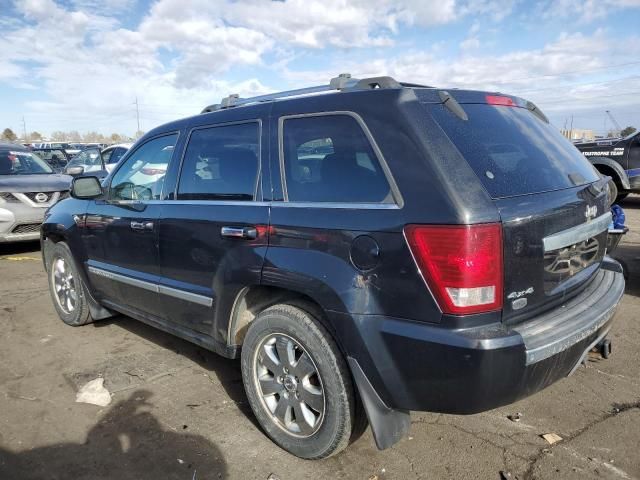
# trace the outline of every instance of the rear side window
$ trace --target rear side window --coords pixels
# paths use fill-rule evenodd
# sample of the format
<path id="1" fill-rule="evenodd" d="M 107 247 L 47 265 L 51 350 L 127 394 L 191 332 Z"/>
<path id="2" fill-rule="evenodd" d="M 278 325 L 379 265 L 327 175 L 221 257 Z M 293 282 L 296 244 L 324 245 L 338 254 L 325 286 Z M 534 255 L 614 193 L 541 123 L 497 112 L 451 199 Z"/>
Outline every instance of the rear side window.
<path id="1" fill-rule="evenodd" d="M 441 105 L 429 106 L 430 112 L 467 161 L 492 197 L 497 198 L 551 191 L 577 186 L 596 181 L 598 177 L 593 167 L 580 153 L 555 127 L 542 121 L 525 108 L 479 104 L 462 104 L 468 116 L 468 121 L 463 121 Z"/>
<path id="2" fill-rule="evenodd" d="M 376 203 L 393 203 L 393 198 L 389 184 L 370 143 L 356 119 L 350 116 L 335 114 L 286 119 L 283 122 L 283 136 L 284 168 L 288 200 L 296 202 Z"/>
<path id="3" fill-rule="evenodd" d="M 249 123 L 214 127 L 195 130 L 191 135 L 183 162 L 178 189 L 177 199 L 220 200 L 253 200 L 255 195 L 259 165 L 258 161 L 259 147 L 259 125 L 256 121 Z"/>

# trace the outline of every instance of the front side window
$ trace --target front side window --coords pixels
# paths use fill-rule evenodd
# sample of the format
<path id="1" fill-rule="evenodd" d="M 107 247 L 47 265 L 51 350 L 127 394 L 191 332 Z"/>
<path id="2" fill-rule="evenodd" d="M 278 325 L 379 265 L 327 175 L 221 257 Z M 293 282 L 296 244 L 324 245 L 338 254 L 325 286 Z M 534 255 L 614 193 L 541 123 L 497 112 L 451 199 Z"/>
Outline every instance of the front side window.
<path id="1" fill-rule="evenodd" d="M 385 175 L 369 141 L 356 119 L 348 115 L 337 114 L 285 119 L 283 125 L 284 168 L 288 200 L 295 202 L 370 203 L 392 203 L 393 199 L 390 187 Z"/>
<path id="2" fill-rule="evenodd" d="M 254 199 L 259 165 L 259 139 L 260 131 L 258 122 L 213 127 L 195 130 L 191 135 L 184 158 L 178 188 L 177 200 L 229 200 L 250 201 Z"/>
<path id="3" fill-rule="evenodd" d="M 172 156 L 178 136 L 177 133 L 152 139 L 144 144 L 135 151 L 118 170 L 112 178 L 109 196 L 111 200 L 156 200 L 160 198 L 165 177 L 169 162 Z"/>

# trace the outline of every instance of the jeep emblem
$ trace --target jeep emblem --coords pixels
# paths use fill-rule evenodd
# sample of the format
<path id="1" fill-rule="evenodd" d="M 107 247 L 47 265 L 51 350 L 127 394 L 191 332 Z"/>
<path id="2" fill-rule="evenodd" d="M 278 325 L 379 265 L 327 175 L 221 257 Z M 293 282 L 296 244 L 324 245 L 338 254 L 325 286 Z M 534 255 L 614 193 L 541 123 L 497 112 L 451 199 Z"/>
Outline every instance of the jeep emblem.
<path id="1" fill-rule="evenodd" d="M 597 207 L 598 206 L 594 205 L 592 206 L 588 206 L 586 207 L 585 216 L 587 220 L 588 221 L 589 221 L 596 217 L 597 213 Z"/>

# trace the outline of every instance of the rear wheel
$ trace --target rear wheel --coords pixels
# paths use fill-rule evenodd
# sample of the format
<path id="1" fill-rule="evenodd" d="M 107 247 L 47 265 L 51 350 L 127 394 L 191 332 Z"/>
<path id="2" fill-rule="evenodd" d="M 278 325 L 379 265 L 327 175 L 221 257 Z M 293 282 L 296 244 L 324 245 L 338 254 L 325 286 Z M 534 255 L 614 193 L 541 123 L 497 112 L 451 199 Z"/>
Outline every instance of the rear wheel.
<path id="1" fill-rule="evenodd" d="M 325 329 L 309 312 L 295 306 L 282 304 L 271 307 L 260 313 L 250 326 L 242 347 L 242 372 L 245 389 L 253 411 L 267 435 L 282 448 L 299 457 L 310 459 L 325 458 L 340 451 L 348 445 L 354 421 L 355 408 L 354 391 L 348 367 L 337 346 Z"/>
<path id="2" fill-rule="evenodd" d="M 63 242 L 58 242 L 47 256 L 48 260 L 47 265 L 49 288 L 55 308 L 60 318 L 67 324 L 73 326 L 81 326 L 92 322 L 84 286 L 76 268 L 68 246 Z"/>

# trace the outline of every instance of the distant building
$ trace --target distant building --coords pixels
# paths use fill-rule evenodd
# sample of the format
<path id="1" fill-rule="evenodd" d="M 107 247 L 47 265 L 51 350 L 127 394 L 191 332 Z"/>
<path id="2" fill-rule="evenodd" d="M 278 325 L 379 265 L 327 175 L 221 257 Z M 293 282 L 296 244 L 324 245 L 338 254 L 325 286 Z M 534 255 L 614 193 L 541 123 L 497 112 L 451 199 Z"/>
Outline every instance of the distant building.
<path id="1" fill-rule="evenodd" d="M 574 141 L 578 140 L 589 141 L 595 140 L 596 136 L 594 131 L 590 129 L 570 129 L 572 130 L 565 129 L 561 130 L 562 135 L 571 140 Z"/>

